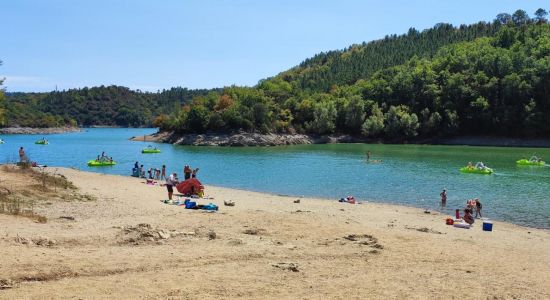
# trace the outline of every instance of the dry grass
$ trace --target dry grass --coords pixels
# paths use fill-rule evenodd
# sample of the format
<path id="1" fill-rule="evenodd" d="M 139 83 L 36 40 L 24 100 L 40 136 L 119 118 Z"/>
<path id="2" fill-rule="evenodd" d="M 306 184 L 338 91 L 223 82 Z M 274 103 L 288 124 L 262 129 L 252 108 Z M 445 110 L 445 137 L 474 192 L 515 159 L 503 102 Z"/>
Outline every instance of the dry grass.
<path id="1" fill-rule="evenodd" d="M 37 214 L 34 211 L 35 206 L 47 201 L 56 199 L 66 201 L 95 201 L 95 197 L 85 194 L 80 194 L 76 192 L 76 186 L 63 175 L 57 173 L 57 169 L 39 168 L 40 169 L 32 168 L 27 164 L 14 164 L 2 166 L 0 171 L 4 174 L 4 178 L 0 180 L 0 213 L 5 214 L 24 217 L 32 219 L 40 223 L 47 223 L 47 218 Z"/>

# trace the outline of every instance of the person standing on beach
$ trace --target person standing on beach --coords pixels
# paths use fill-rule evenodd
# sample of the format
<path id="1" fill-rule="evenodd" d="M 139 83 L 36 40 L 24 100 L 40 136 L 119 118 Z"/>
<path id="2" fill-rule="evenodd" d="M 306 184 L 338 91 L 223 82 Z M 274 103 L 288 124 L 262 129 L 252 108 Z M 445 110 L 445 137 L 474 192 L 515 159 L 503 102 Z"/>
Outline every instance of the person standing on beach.
<path id="1" fill-rule="evenodd" d="M 192 170 L 191 169 L 189 165 L 185 165 L 184 168 L 183 173 L 184 171 L 184 180 L 190 179 L 191 177 Z"/>
<path id="2" fill-rule="evenodd" d="M 161 180 L 166 180 L 166 166 L 164 165 L 162 165 L 161 176 Z"/>
<path id="3" fill-rule="evenodd" d="M 476 208 L 475 218 L 478 218 L 478 214 L 481 219 L 482 217 L 481 211 L 482 207 L 482 204 L 477 197 L 475 200 L 475 210 Z"/>
<path id="4" fill-rule="evenodd" d="M 173 186 L 177 185 L 178 183 L 177 179 L 177 175 L 176 173 L 172 173 L 166 180 L 166 185 L 168 193 L 168 199 L 171 200 L 172 200 L 173 192 Z"/>
<path id="5" fill-rule="evenodd" d="M 196 178 L 196 176 L 199 170 L 199 168 L 197 168 L 193 170 L 192 173 L 191 177 L 194 178 Z"/>
<path id="6" fill-rule="evenodd" d="M 26 161 L 25 152 L 23 147 L 20 147 L 19 152 L 20 162 L 24 162 Z"/>
<path id="7" fill-rule="evenodd" d="M 441 206 L 445 206 L 446 205 L 447 197 L 446 189 L 442 189 L 444 190 L 440 193 L 441 199 Z"/>

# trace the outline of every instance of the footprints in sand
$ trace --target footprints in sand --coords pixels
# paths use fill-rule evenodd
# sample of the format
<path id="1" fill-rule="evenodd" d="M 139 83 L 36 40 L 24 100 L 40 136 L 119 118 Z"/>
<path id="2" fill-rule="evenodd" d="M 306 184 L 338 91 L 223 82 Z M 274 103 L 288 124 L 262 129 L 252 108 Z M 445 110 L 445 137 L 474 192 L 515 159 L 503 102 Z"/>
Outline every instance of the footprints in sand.
<path id="1" fill-rule="evenodd" d="M 123 227 L 117 237 L 118 244 L 127 244 L 136 245 L 149 243 L 154 242 L 161 242 L 161 240 L 166 240 L 171 238 L 180 237 L 194 237 L 199 235 L 199 232 L 196 230 L 192 232 L 184 232 L 172 230 L 153 228 L 150 224 L 142 223 L 135 226 L 127 226 Z M 205 235 L 210 239 L 215 239 L 217 235 L 213 232 L 209 232 Z"/>
<path id="2" fill-rule="evenodd" d="M 299 269 L 299 267 L 297 263 L 295 263 L 280 262 L 278 263 L 272 264 L 273 267 L 283 270 L 288 271 L 297 272 L 301 271 Z"/>
<path id="3" fill-rule="evenodd" d="M 445 233 L 431 229 L 426 227 L 422 227 L 418 228 L 414 227 L 405 226 L 406 229 L 411 230 L 415 230 L 421 232 L 427 233 L 440 234 L 447 234 Z"/>
<path id="4" fill-rule="evenodd" d="M 376 254 L 381 252 L 379 251 L 385 248 L 382 245 L 378 243 L 378 239 L 375 237 L 371 235 L 367 234 L 351 234 L 344 237 L 342 238 L 346 241 L 349 241 L 343 243 L 344 245 L 350 242 L 357 245 L 363 246 L 367 246 L 372 249 L 372 250 L 368 252 L 371 253 Z"/>

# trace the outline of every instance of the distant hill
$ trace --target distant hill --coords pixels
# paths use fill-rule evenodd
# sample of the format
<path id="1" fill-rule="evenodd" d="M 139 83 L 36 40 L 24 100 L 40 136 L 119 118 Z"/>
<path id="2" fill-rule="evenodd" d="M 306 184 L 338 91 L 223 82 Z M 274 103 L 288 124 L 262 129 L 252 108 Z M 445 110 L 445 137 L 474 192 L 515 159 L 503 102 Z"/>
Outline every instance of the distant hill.
<path id="1" fill-rule="evenodd" d="M 88 126 L 92 125 L 125 126 L 132 127 L 151 126 L 155 116 L 162 114 L 168 114 L 179 109 L 182 105 L 191 101 L 193 97 L 204 95 L 217 90 L 190 90 L 186 88 L 173 88 L 155 93 L 136 91 L 120 86 L 102 86 L 90 88 L 74 89 L 64 91 L 56 91 L 48 93 L 7 93 L 6 101 L 8 126 L 50 127 L 68 125 Z"/>

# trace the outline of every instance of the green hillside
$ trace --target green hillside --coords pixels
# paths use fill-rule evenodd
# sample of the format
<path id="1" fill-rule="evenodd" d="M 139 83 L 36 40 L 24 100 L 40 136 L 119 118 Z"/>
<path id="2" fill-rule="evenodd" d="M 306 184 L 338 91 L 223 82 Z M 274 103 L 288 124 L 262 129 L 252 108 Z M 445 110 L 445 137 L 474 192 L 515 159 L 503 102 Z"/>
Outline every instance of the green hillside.
<path id="1" fill-rule="evenodd" d="M 236 131 L 321 134 L 346 134 L 393 141 L 439 137 L 461 134 L 476 135 L 548 137 L 550 133 L 550 123 L 544 121 L 550 114 L 550 29 L 545 17 L 547 12 L 540 8 L 531 19 L 526 12 L 519 10 L 512 14 L 499 14 L 493 22 L 454 27 L 448 24 L 440 24 L 421 32 L 411 28 L 407 34 L 388 36 L 384 39 L 352 46 L 344 50 L 321 53 L 282 73 L 261 81 L 254 87 L 233 86 L 215 90 L 191 90 L 176 88 L 156 93 L 146 93 L 116 86 L 91 88 L 47 93 L 8 93 L 5 107 L 6 125 L 30 122 L 29 126 L 50 126 L 54 123 L 76 123 L 80 125 L 159 126 L 163 130 L 172 130 L 183 133 L 211 132 L 215 133 Z"/>
<path id="2" fill-rule="evenodd" d="M 167 114 L 180 108 L 182 104 L 190 102 L 193 97 L 200 95 L 206 95 L 211 90 L 191 90 L 184 88 L 175 88 L 154 93 L 135 91 L 119 86 L 101 86 L 91 88 L 73 89 L 65 91 L 56 91 L 48 93 L 8 93 L 6 107 L 7 126 L 52 127 L 56 126 L 73 125 L 88 126 L 92 125 L 123 126 L 135 127 L 144 126 L 151 126 L 156 116 L 163 114 Z"/>
<path id="3" fill-rule="evenodd" d="M 536 19 L 529 18 L 526 12 L 519 10 L 512 15 L 500 14 L 492 24 L 480 23 L 476 25 L 453 28 L 441 24 L 423 33 L 415 32 L 353 47 L 347 50 L 318 55 L 297 67 L 266 80 L 262 80 L 255 88 L 229 87 L 220 93 L 194 99 L 193 103 L 161 123 L 163 129 L 184 132 L 224 132 L 236 130 L 320 134 L 342 133 L 395 141 L 424 137 L 447 136 L 457 134 L 479 134 L 517 136 L 549 136 L 550 123 L 544 121 L 550 114 L 550 30 L 543 10 L 539 10 Z M 465 40 L 485 35 L 472 40 L 447 43 L 450 39 Z M 406 58 L 406 53 L 417 53 L 400 64 Z M 371 50 L 386 45 L 378 52 Z M 436 51 L 434 47 L 448 43 Z M 441 32 L 453 32 L 450 37 Z M 374 59 L 362 59 L 368 54 Z"/>

